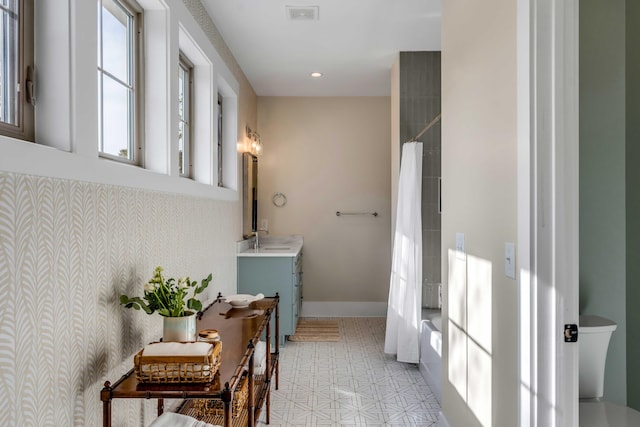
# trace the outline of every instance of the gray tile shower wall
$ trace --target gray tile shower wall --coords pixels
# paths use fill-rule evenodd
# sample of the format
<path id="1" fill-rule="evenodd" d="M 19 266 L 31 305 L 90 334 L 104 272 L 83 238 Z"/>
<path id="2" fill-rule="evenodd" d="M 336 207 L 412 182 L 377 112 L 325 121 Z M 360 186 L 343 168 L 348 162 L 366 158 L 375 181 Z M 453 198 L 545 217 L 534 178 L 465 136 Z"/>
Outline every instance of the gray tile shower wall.
<path id="1" fill-rule="evenodd" d="M 400 133 L 401 141 L 409 141 L 421 131 L 441 110 L 441 52 L 400 52 Z M 438 210 L 438 179 L 441 173 L 441 127 L 438 123 L 418 139 L 423 143 L 422 221 L 423 233 L 423 283 L 441 283 L 441 216 Z"/>

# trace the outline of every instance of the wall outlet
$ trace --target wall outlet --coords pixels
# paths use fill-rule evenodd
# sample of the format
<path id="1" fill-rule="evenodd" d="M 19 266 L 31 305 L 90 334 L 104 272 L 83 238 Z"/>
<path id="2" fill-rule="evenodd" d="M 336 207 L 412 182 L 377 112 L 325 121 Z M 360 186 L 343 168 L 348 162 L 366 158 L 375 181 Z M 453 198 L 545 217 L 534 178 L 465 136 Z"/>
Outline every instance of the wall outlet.
<path id="1" fill-rule="evenodd" d="M 261 219 L 260 225 L 260 229 L 263 230 L 268 230 L 269 226 L 268 221 L 268 219 Z"/>
<path id="2" fill-rule="evenodd" d="M 505 276 L 510 277 L 508 278 L 516 279 L 515 256 L 515 247 L 514 243 L 505 243 Z"/>

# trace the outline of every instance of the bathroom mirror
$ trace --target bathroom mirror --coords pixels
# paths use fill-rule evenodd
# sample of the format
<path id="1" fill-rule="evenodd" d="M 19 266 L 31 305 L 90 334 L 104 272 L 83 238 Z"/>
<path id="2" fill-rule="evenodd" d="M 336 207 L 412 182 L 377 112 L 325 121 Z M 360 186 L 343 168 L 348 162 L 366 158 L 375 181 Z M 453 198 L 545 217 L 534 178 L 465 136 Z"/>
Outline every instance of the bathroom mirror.
<path id="1" fill-rule="evenodd" d="M 245 238 L 251 235 L 257 228 L 257 196 L 258 158 L 250 153 L 243 153 L 243 233 Z"/>

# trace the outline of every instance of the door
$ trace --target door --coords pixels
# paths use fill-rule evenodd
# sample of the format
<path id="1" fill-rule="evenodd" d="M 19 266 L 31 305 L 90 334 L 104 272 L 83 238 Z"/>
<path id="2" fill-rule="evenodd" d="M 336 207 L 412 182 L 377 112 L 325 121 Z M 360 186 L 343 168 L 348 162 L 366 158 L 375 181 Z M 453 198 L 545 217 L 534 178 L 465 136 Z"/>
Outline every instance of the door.
<path id="1" fill-rule="evenodd" d="M 520 271 L 519 295 L 520 383 L 520 426 L 578 427 L 578 344 L 564 342 L 564 323 L 578 323 L 578 158 L 578 0 L 519 0 L 518 7 L 518 176 L 518 267 Z"/>

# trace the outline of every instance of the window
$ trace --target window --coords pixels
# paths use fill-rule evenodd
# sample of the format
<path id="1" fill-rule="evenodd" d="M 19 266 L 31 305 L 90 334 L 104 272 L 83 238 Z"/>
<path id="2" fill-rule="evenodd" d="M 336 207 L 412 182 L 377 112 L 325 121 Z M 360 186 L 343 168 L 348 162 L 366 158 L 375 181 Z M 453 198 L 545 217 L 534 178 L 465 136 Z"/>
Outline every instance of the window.
<path id="1" fill-rule="evenodd" d="M 100 155 L 136 164 L 140 163 L 141 139 L 140 135 L 141 121 L 141 90 L 140 79 L 141 73 L 139 60 L 141 48 L 140 38 L 142 21 L 142 9 L 134 2 L 121 0 L 98 0 L 98 71 L 99 149 Z"/>
<path id="2" fill-rule="evenodd" d="M 222 96 L 218 93 L 218 122 L 217 145 L 217 165 L 218 187 L 223 187 L 223 107 L 223 100 Z"/>
<path id="3" fill-rule="evenodd" d="M 193 66 L 187 58 L 180 54 L 179 69 L 179 80 L 178 85 L 179 95 L 178 102 L 179 116 L 178 139 L 179 171 L 181 176 L 187 177 L 191 177 L 191 154 L 192 150 L 191 131 L 191 124 L 193 115 L 191 114 L 192 84 Z"/>
<path id="4" fill-rule="evenodd" d="M 33 0 L 0 0 L 0 134 L 32 141 L 34 140 L 34 112 L 33 105 L 35 101 L 34 95 L 33 66 L 34 49 L 33 40 L 34 36 L 33 11 Z"/>

